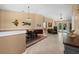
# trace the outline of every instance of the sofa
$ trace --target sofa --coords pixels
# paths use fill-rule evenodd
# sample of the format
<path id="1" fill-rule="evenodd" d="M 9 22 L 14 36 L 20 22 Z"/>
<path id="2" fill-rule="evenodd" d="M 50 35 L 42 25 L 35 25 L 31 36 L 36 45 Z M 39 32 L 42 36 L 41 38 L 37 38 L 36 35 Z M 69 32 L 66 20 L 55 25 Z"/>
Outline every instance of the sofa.
<path id="1" fill-rule="evenodd" d="M 57 34 L 57 27 L 55 27 L 47 30 L 49 34 L 50 33 L 53 34 Z"/>

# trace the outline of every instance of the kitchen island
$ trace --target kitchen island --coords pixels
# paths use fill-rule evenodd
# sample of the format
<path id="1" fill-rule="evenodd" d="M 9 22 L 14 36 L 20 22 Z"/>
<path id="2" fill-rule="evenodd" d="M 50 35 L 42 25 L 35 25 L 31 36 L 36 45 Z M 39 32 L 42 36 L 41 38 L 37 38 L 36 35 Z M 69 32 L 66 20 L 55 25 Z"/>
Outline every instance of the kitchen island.
<path id="1" fill-rule="evenodd" d="M 4 32 L 0 32 L 0 54 L 16 54 L 23 53 L 25 51 L 26 47 L 26 33 L 25 35 L 26 31 L 25 30 L 23 31 L 10 31 Z"/>

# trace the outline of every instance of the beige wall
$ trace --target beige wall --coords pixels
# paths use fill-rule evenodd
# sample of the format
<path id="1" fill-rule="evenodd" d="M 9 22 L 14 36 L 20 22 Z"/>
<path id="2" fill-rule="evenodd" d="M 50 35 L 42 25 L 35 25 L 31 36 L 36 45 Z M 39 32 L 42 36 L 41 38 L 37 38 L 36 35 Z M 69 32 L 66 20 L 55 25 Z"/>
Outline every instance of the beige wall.
<path id="1" fill-rule="evenodd" d="M 51 19 L 47 17 L 41 16 L 43 15 L 31 13 L 30 16 L 31 19 L 33 19 L 29 22 L 31 22 L 31 26 L 25 25 L 26 26 L 21 25 L 24 24 L 22 22 L 26 21 L 26 18 L 28 18 L 28 14 L 23 12 L 19 12 L 6 10 L 0 10 L 0 30 L 8 30 L 21 29 L 26 29 L 30 28 L 34 29 L 38 29 L 41 28 L 39 29 L 43 28 L 43 20 L 44 18 L 46 22 L 49 22 Z M 16 20 L 16 18 L 19 22 L 19 25 L 17 26 L 15 26 L 12 22 Z M 37 26 L 37 24 L 41 24 L 41 27 Z"/>
<path id="2" fill-rule="evenodd" d="M 25 29 L 30 27 L 28 26 L 22 26 L 22 22 L 25 21 L 25 17 L 28 17 L 27 16 L 27 14 L 19 12 L 11 11 L 4 10 L 0 10 L 0 29 L 6 30 L 13 29 Z M 16 18 L 19 22 L 19 25 L 17 26 L 15 26 L 12 22 L 16 20 Z M 26 15 L 26 16 L 25 16 L 25 15 Z"/>

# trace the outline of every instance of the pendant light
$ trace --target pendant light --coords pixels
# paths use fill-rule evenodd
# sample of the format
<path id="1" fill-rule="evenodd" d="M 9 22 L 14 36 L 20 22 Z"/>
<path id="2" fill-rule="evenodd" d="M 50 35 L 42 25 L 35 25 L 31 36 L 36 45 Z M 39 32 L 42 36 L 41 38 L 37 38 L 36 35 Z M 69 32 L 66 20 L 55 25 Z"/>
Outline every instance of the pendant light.
<path id="1" fill-rule="evenodd" d="M 30 21 L 31 21 L 30 14 L 30 6 L 26 7 L 28 8 L 28 18 L 25 20 Z"/>
<path id="2" fill-rule="evenodd" d="M 60 13 L 60 19 L 63 19 L 62 13 Z"/>

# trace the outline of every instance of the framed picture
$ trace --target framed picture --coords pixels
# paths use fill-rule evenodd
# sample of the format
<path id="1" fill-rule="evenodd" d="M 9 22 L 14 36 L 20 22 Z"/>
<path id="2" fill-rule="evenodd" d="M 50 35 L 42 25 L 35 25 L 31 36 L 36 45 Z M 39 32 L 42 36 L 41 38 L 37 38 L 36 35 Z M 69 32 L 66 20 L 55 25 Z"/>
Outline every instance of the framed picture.
<path id="1" fill-rule="evenodd" d="M 13 22 L 12 23 L 16 26 L 18 26 L 19 22 L 17 19 Z"/>
<path id="2" fill-rule="evenodd" d="M 48 27 L 52 27 L 52 22 L 48 22 Z"/>

